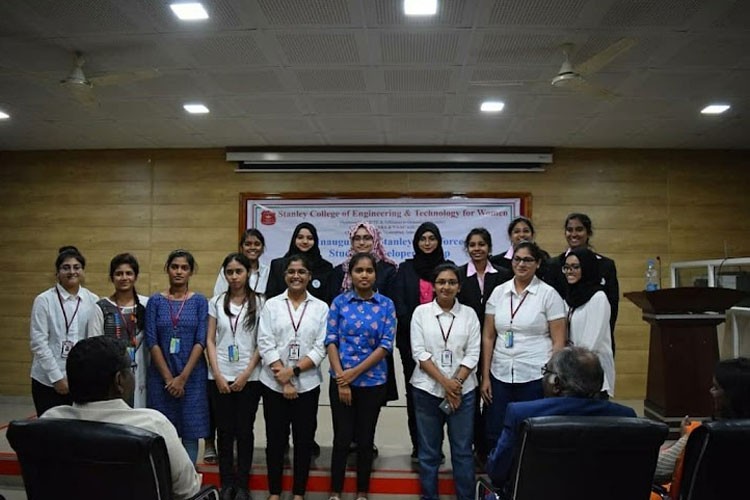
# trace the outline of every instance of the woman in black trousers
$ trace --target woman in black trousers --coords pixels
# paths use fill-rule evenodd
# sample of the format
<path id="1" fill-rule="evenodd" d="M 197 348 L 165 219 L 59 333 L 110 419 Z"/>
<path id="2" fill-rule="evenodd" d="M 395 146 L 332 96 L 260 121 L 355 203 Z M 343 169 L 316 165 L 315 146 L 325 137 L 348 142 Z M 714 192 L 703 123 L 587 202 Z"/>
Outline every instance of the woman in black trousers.
<path id="1" fill-rule="evenodd" d="M 464 243 L 464 247 L 470 258 L 469 262 L 458 268 L 458 277 L 461 285 L 457 297 L 460 303 L 472 308 L 476 314 L 480 325 L 484 325 L 485 304 L 495 287 L 513 277 L 513 272 L 501 266 L 493 266 L 489 260 L 492 250 L 492 241 L 490 233 L 484 228 L 474 228 L 468 234 Z M 477 397 L 475 401 L 474 424 L 474 450 L 477 460 L 481 463 L 485 462 L 488 451 L 486 444 L 484 416 L 481 410 L 481 398 Z M 480 352 L 479 364 L 476 371 L 478 378 L 478 383 L 481 383 L 481 354 Z"/>

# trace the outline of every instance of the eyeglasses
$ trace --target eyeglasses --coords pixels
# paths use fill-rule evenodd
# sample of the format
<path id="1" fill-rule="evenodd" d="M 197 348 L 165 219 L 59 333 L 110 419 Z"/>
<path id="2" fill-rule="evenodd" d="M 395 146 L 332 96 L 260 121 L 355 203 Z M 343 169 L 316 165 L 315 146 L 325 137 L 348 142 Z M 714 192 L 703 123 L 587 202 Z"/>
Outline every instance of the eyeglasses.
<path id="1" fill-rule="evenodd" d="M 309 271 L 308 271 L 304 269 L 287 269 L 284 273 L 288 276 L 292 276 L 296 275 L 303 276 L 303 277 L 309 274 Z"/>
<path id="2" fill-rule="evenodd" d="M 435 283 L 436 286 L 446 286 L 444 285 L 452 286 L 456 286 L 460 283 L 459 282 L 458 280 L 436 280 Z"/>
<path id="3" fill-rule="evenodd" d="M 512 259 L 514 263 L 518 264 L 523 263 L 530 264 L 536 262 L 536 260 L 532 257 L 515 257 L 514 255 L 513 259 Z"/>
<path id="4" fill-rule="evenodd" d="M 577 264 L 571 264 L 569 265 L 567 264 L 562 267 L 562 272 L 565 273 L 569 273 L 575 271 L 579 271 L 581 268 L 581 266 Z"/>
<path id="5" fill-rule="evenodd" d="M 374 240 L 372 236 L 368 234 L 369 235 L 356 235 L 352 237 L 352 241 L 355 242 L 359 242 L 370 241 Z"/>
<path id="6" fill-rule="evenodd" d="M 556 372 L 552 371 L 554 370 L 549 369 L 547 364 L 544 364 L 541 368 L 541 375 L 544 376 L 549 375 L 547 374 L 552 374 L 556 375 Z"/>

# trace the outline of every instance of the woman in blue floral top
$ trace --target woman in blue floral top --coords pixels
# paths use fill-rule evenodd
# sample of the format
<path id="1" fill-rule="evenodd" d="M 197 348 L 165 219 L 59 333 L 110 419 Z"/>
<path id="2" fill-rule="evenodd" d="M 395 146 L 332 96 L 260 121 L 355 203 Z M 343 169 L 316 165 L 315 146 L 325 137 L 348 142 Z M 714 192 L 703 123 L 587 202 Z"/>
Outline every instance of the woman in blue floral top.
<path id="1" fill-rule="evenodd" d="M 396 324 L 395 308 L 392 301 L 374 290 L 376 278 L 376 260 L 370 253 L 357 253 L 350 258 L 348 269 L 352 284 L 352 289 L 336 297 L 331 305 L 325 342 L 331 367 L 330 400 L 334 432 L 334 439 L 331 466 L 331 498 L 338 500 L 343 487 L 347 453 L 355 434 L 358 445 L 357 462 L 357 499 L 366 499 L 369 485 L 372 466 L 374 434 L 381 407 L 385 401 L 386 395 L 387 367 L 386 355 L 392 351 Z"/>

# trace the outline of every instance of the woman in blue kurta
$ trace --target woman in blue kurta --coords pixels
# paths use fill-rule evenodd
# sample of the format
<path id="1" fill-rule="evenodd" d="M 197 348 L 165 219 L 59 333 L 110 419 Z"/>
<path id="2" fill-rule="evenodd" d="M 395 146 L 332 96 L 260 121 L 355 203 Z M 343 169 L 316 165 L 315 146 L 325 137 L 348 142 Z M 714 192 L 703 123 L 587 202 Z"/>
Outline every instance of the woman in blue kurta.
<path id="1" fill-rule="evenodd" d="M 325 342 L 331 367 L 331 380 L 329 391 L 334 432 L 334 439 L 331 466 L 331 499 L 339 499 L 343 488 L 347 452 L 354 437 L 358 443 L 357 464 L 357 499 L 366 498 L 369 487 L 373 454 L 373 441 L 380 409 L 387 397 L 386 383 L 388 374 L 386 357 L 392 350 L 396 324 L 395 306 L 389 298 L 374 290 L 376 279 L 376 261 L 374 255 L 367 253 L 356 253 L 349 259 L 347 269 L 352 289 L 336 297 L 332 304 L 328 317 L 327 334 Z"/>
<path id="2" fill-rule="evenodd" d="M 208 405 L 206 389 L 207 367 L 203 353 L 206 343 L 208 306 L 207 300 L 203 295 L 189 291 L 188 284 L 195 267 L 194 257 L 186 250 L 176 250 L 170 253 L 165 266 L 169 279 L 169 291 L 154 294 L 149 299 L 146 311 L 146 343 L 151 353 L 152 359 L 147 378 L 147 388 L 148 406 L 163 413 L 175 426 L 191 459 L 195 463 L 198 451 L 198 439 L 208 436 Z"/>

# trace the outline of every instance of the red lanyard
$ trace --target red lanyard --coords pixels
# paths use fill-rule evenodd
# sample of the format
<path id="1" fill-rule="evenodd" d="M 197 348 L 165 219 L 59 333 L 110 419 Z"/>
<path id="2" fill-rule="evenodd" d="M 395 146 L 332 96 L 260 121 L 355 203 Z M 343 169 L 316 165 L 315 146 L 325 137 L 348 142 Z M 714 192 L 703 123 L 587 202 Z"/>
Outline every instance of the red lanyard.
<path id="1" fill-rule="evenodd" d="M 297 337 L 299 328 L 301 324 L 303 318 L 309 301 L 305 301 L 303 309 L 298 322 L 295 325 L 294 321 L 291 308 L 289 304 L 289 300 L 287 299 L 286 303 L 291 323 L 294 330 L 295 338 Z"/>
<path id="2" fill-rule="evenodd" d="M 448 329 L 447 333 L 446 333 L 440 320 L 440 315 L 436 316 L 440 329 L 442 337 L 444 341 L 445 349 L 447 349 L 447 344 L 455 319 L 455 315 L 451 314 L 451 322 Z"/>
<path id="3" fill-rule="evenodd" d="M 233 343 L 236 336 L 236 332 L 239 320 L 246 303 L 247 303 L 247 299 L 245 299 L 242 304 L 240 310 L 236 316 L 236 318 L 234 322 L 232 322 L 232 318 L 231 317 L 229 318 L 230 328 L 231 332 L 233 336 Z"/>
<path id="4" fill-rule="evenodd" d="M 75 310 L 69 322 L 67 316 L 65 309 L 63 305 L 63 299 L 56 285 L 55 288 L 64 318 L 66 335 L 66 339 L 69 335 L 69 330 L 76 316 L 80 306 L 81 302 L 81 298 L 77 296 L 77 301 Z"/>
<path id="5" fill-rule="evenodd" d="M 180 316 L 186 303 L 188 299 L 188 293 L 186 289 L 186 293 L 181 305 L 176 315 L 174 315 L 172 308 L 171 301 L 177 299 L 172 299 L 168 294 L 168 304 L 170 313 L 170 317 L 172 322 L 173 328 L 173 332 L 177 332 L 177 326 L 179 322 Z"/>
<path id="6" fill-rule="evenodd" d="M 517 308 L 513 309 L 513 293 L 511 290 L 510 305 L 510 324 L 512 325 L 514 319 L 516 314 L 523 304 L 526 299 L 528 295 L 528 291 L 525 292 Z"/>

